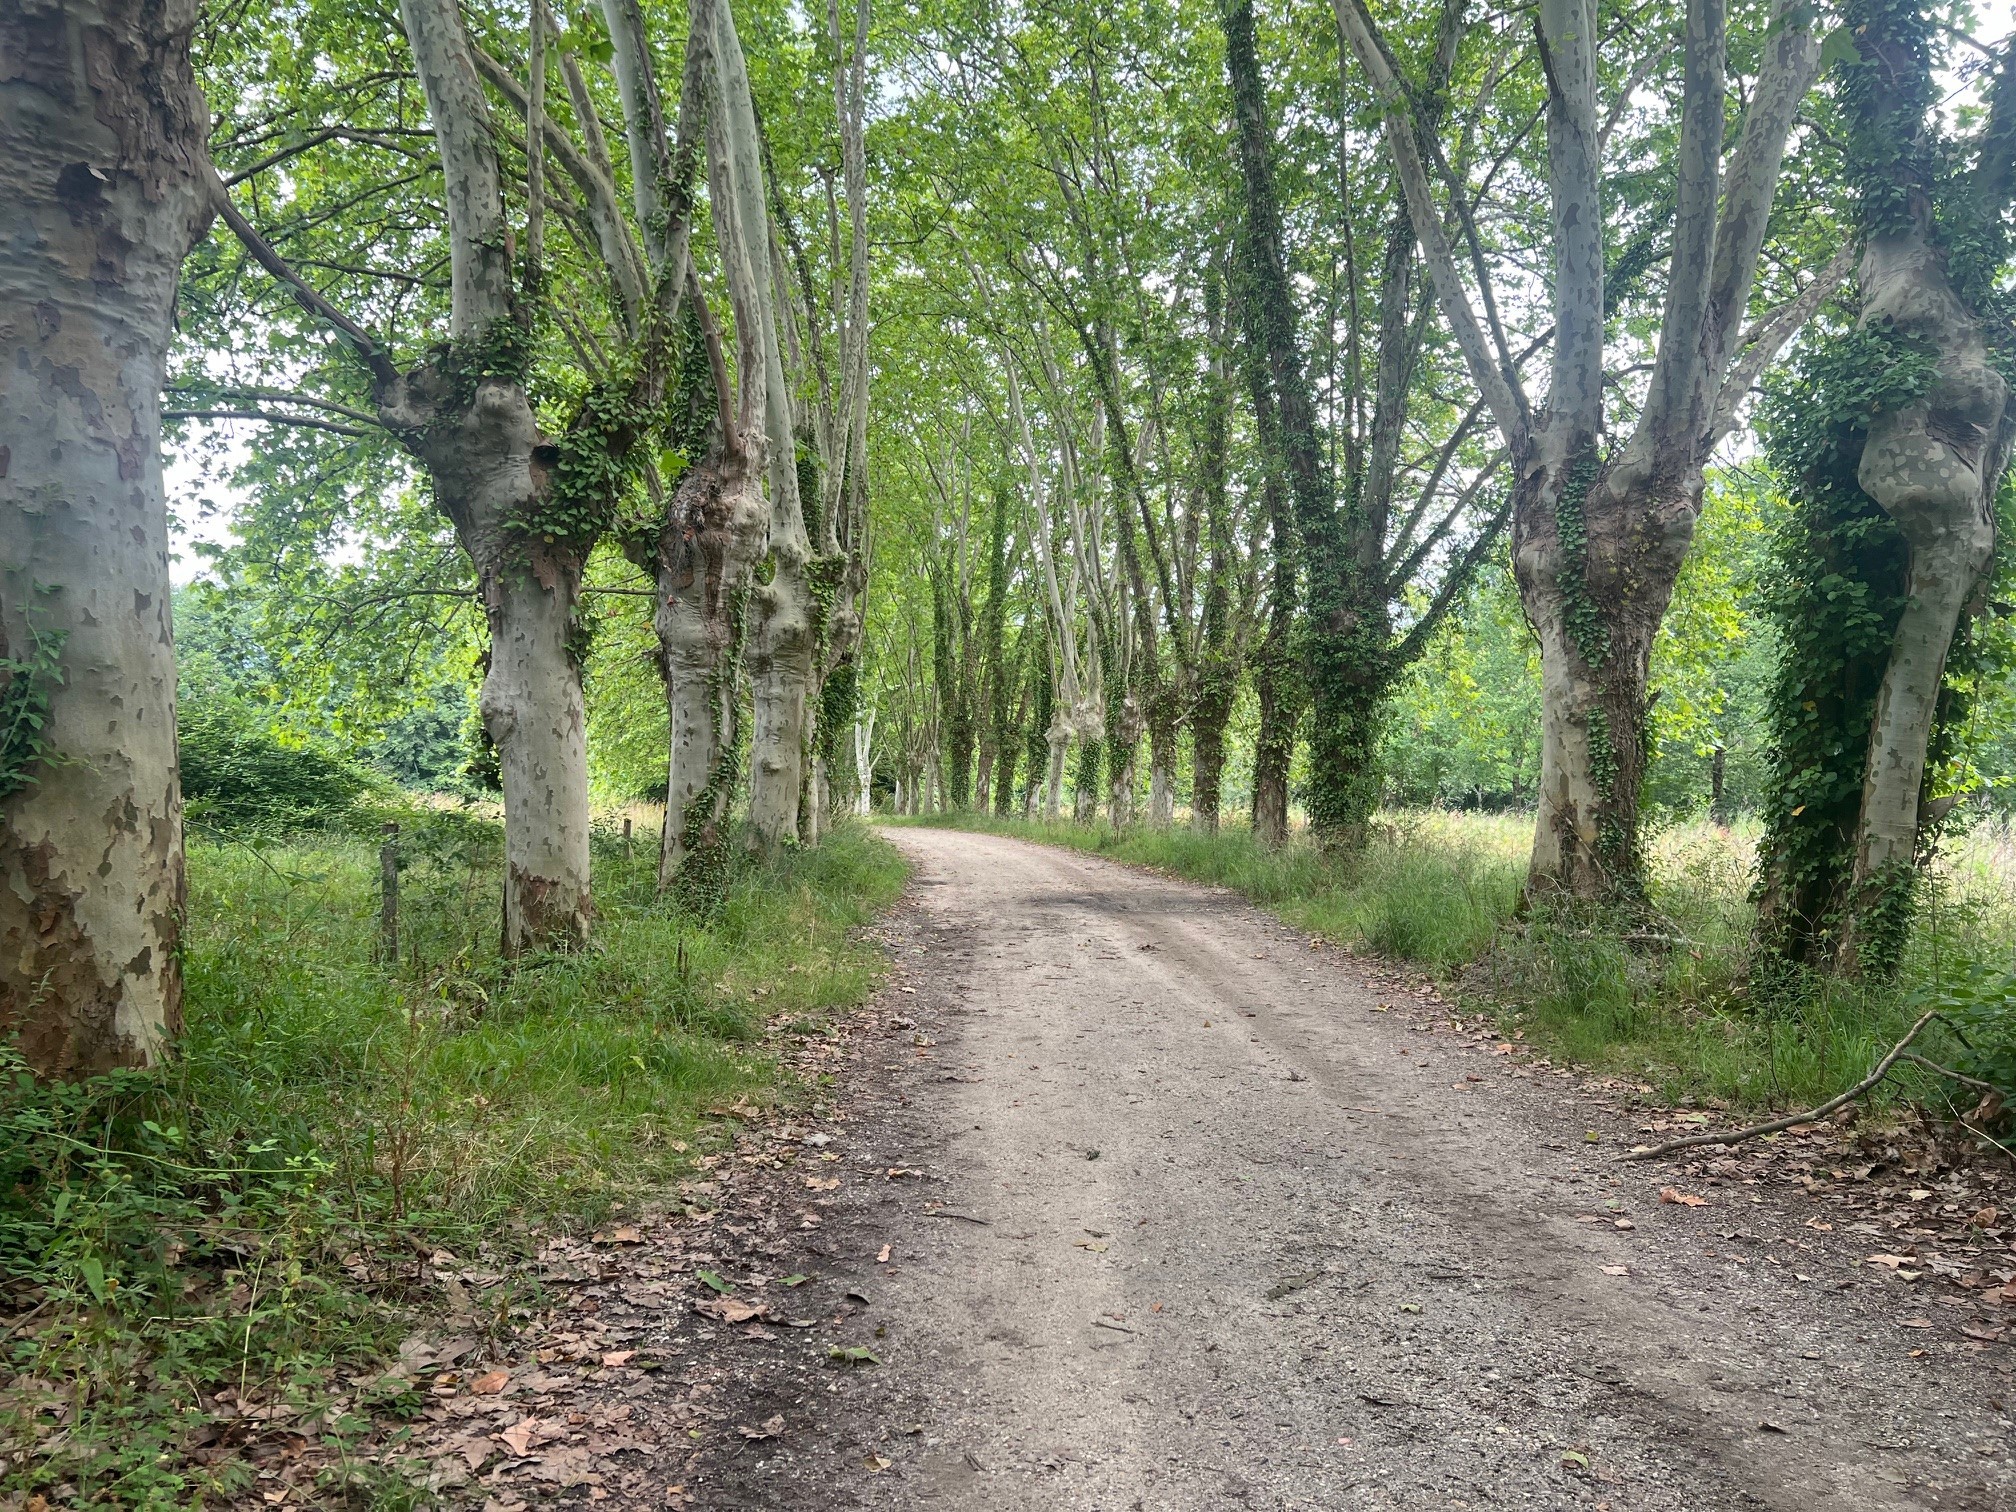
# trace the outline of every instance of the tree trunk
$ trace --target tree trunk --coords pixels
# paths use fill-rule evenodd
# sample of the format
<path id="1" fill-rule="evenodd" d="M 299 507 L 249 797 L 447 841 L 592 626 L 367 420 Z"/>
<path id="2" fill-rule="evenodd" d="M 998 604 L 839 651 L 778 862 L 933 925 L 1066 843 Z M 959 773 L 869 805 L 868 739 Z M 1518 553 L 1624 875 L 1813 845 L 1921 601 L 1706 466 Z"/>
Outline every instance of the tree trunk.
<path id="1" fill-rule="evenodd" d="M 1109 821 L 1116 830 L 1128 828 L 1134 821 L 1134 793 L 1143 720 L 1138 703 L 1130 692 L 1121 699 L 1117 707 L 1109 706 L 1106 761 Z"/>
<path id="2" fill-rule="evenodd" d="M 1192 779 L 1192 825 L 1201 833 L 1215 835 L 1219 828 L 1222 780 L 1225 757 L 1225 734 L 1230 712 L 1229 703 L 1223 709 L 1201 706 L 1192 716 L 1193 750 Z"/>
<path id="3" fill-rule="evenodd" d="M 1258 703 L 1259 727 L 1256 739 L 1251 814 L 1252 829 L 1257 840 L 1271 848 L 1279 848 L 1288 838 L 1289 774 L 1300 707 L 1288 651 L 1272 630 L 1255 658 L 1254 681 Z"/>
<path id="4" fill-rule="evenodd" d="M 754 590 L 751 604 L 754 627 L 748 666 L 753 695 L 751 780 L 749 815 L 751 845 L 762 854 L 772 854 L 798 831 L 812 653 L 809 600 L 802 570 L 790 571 L 780 558 L 773 581 Z"/>
<path id="5" fill-rule="evenodd" d="M 814 645 L 809 541 L 799 492 L 795 426 L 777 330 L 767 201 L 761 167 L 761 142 L 743 56 L 730 7 L 725 1 L 714 8 L 720 108 L 709 112 L 708 127 L 725 162 L 735 207 L 731 238 L 743 267 L 744 292 L 738 297 L 738 339 L 763 366 L 761 424 L 767 440 L 767 470 L 770 498 L 769 580 L 751 590 L 749 672 L 753 696 L 749 831 L 752 848 L 769 855 L 797 835 L 804 776 Z M 743 321 L 754 322 L 753 332 L 740 329 Z"/>
<path id="6" fill-rule="evenodd" d="M 513 376 L 488 376 L 470 386 L 461 375 L 483 337 L 379 387 L 379 408 L 386 425 L 425 465 L 438 506 L 451 522 L 476 571 L 490 635 L 489 663 L 478 704 L 484 726 L 498 753 L 506 816 L 506 864 L 503 949 L 506 955 L 585 942 L 592 924 L 584 701 L 580 671 L 570 644 L 585 555 L 569 541 L 529 541 L 514 523 L 534 515 L 547 490 L 550 446 L 534 415 L 523 384 Z"/>
<path id="7" fill-rule="evenodd" d="M 0 663 L 0 713 L 9 727 L 0 757 L 0 1025 L 40 1076 L 67 1078 L 153 1062 L 181 1028 L 179 943 L 184 886 L 166 511 L 159 450 L 160 398 L 178 268 L 210 216 L 205 108 L 189 64 L 194 0 L 0 5 L 0 180 L 8 204 L 0 253 Z"/>
<path id="8" fill-rule="evenodd" d="M 1700 500 L 1701 476 L 1698 466 L 1654 485 L 1627 468 L 1597 468 L 1591 440 L 1580 463 L 1530 474 L 1515 513 L 1514 566 L 1525 610 L 1540 643 L 1543 685 L 1540 782 L 1529 888 L 1595 899 L 1641 898 L 1644 885 L 1638 811 L 1649 751 L 1647 683 L 1652 646 L 1689 543 Z"/>
<path id="9" fill-rule="evenodd" d="M 974 783 L 975 809 L 984 811 L 988 807 L 993 788 L 995 756 L 995 744 L 990 734 L 983 732 L 979 739 Z"/>
<path id="10" fill-rule="evenodd" d="M 1044 782 L 1043 815 L 1047 822 L 1055 823 L 1060 819 L 1063 782 L 1070 738 L 1070 732 L 1065 709 L 1060 705 L 1046 734 L 1047 758 Z"/>
<path id="11" fill-rule="evenodd" d="M 1936 356 L 1936 376 L 1925 398 L 1873 418 L 1858 469 L 1858 483 L 1897 524 L 1909 548 L 1906 600 L 1878 696 L 1869 741 L 1851 892 L 1840 944 L 1841 966 L 1852 973 L 1866 954 L 1888 966 L 1900 948 L 1919 845 L 1927 760 L 1950 648 L 1962 616 L 1982 586 L 1995 545 L 1994 499 L 2008 456 L 2005 382 L 1989 362 L 1980 329 L 1947 280 L 1944 258 L 1921 223 L 1904 234 L 1870 237 L 1863 253 L 1863 327 L 1880 325 Z"/>
<path id="12" fill-rule="evenodd" d="M 659 637 L 670 724 L 667 820 L 662 837 L 658 884 L 661 894 L 677 884 L 690 901 L 711 899 L 726 858 L 729 813 L 742 750 L 737 691 L 739 659 L 746 628 L 749 575 L 760 549 L 767 509 L 744 454 L 723 448 L 681 477 L 647 562 L 659 588 L 654 623 Z"/>
<path id="13" fill-rule="evenodd" d="M 1178 728 L 1173 719 L 1159 718 L 1149 724 L 1150 776 L 1149 823 L 1154 828 L 1167 828 L 1173 823 L 1178 749 Z"/>
<path id="14" fill-rule="evenodd" d="M 1074 778 L 1074 821 L 1081 824 L 1090 824 L 1096 822 L 1099 801 L 1098 790 L 1103 738 L 1081 738 L 1077 767 Z"/>

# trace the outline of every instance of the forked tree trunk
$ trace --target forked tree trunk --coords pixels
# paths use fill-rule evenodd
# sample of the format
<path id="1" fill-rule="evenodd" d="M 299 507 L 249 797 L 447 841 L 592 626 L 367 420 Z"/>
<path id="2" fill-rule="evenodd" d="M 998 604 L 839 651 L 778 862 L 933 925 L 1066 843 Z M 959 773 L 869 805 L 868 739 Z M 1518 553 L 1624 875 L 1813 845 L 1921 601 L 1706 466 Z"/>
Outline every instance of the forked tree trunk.
<path id="1" fill-rule="evenodd" d="M 484 378 L 465 396 L 454 372 L 458 355 L 454 353 L 380 386 L 379 409 L 385 424 L 425 465 L 438 506 L 450 520 L 475 569 L 490 636 L 489 663 L 478 703 L 485 730 L 498 752 L 505 813 L 504 954 L 580 944 L 592 927 L 584 696 L 580 671 L 569 644 L 581 584 L 582 554 L 565 543 L 526 542 L 512 525 L 533 514 L 546 493 L 547 467 L 535 458 L 549 445 L 516 378 Z"/>
<path id="2" fill-rule="evenodd" d="M 1590 0 L 1539 0 L 1534 17 L 1546 58 L 1548 181 L 1552 258 L 1552 372 L 1544 407 L 1530 401 L 1510 355 L 1477 317 L 1421 147 L 1422 109 L 1401 79 L 1365 0 L 1335 0 L 1340 31 L 1386 113 L 1385 134 L 1418 241 L 1450 333 L 1504 438 L 1514 471 L 1514 564 L 1527 614 L 1541 640 L 1543 668 L 1542 779 L 1528 890 L 1634 901 L 1643 895 L 1637 815 L 1644 769 L 1649 651 L 1687 549 L 1703 490 L 1703 468 L 1756 374 L 1812 310 L 1796 298 L 1745 342 L 1745 320 L 1788 135 L 1819 62 L 1811 9 L 1795 0 L 1776 0 L 1733 146 L 1727 129 L 1726 10 L 1720 0 L 1687 0 L 1680 51 L 1683 101 L 1674 159 L 1674 213 L 1657 355 L 1630 438 L 1605 458 L 1599 438 L 1606 429 L 1603 149 L 1596 8 Z"/>
<path id="3" fill-rule="evenodd" d="M 180 1029 L 183 842 L 178 784 L 167 521 L 159 449 L 160 400 L 178 267 L 209 218 L 206 110 L 188 61 L 195 0 L 9 3 L 0 9 L 0 185 L 7 205 L 0 232 L 0 659 L 15 664 L 0 681 L 0 1027 L 40 1076 L 67 1078 L 153 1062 Z"/>
<path id="4" fill-rule="evenodd" d="M 795 426 L 778 333 L 768 208 L 761 165 L 761 145 L 745 63 L 729 3 L 715 5 L 715 39 L 719 108 L 709 113 L 708 124 L 732 170 L 736 231 L 747 261 L 748 285 L 742 317 L 757 322 L 756 351 L 764 370 L 762 426 L 766 436 L 770 500 L 769 579 L 751 589 L 748 663 L 753 705 L 749 815 L 749 843 L 766 855 L 797 836 L 808 732 L 808 702 L 815 653 L 809 571 L 812 555 L 799 494 Z"/>
<path id="5" fill-rule="evenodd" d="M 1989 360 L 1978 324 L 1951 288 L 1943 262 L 1922 223 L 1905 234 L 1870 236 L 1862 259 L 1863 326 L 1886 325 L 1901 339 L 1936 355 L 1936 378 L 1924 399 L 1873 418 L 1858 469 L 1858 483 L 1896 523 L 1909 548 L 1907 594 L 1872 719 L 1850 897 L 1839 948 L 1841 966 L 1852 973 L 1871 938 L 1908 915 L 1885 903 L 1906 898 L 1918 851 L 1927 761 L 1948 654 L 1962 616 L 1982 586 L 1995 546 L 1994 498 L 2008 459 L 2007 386 Z"/>
<path id="6" fill-rule="evenodd" d="M 439 509 L 451 520 L 476 572 L 492 638 L 491 659 L 479 703 L 485 727 L 498 751 L 507 818 L 503 948 L 506 955 L 584 942 L 592 923 L 584 700 L 570 632 L 587 546 L 527 529 L 551 488 L 552 449 L 532 410 L 521 375 L 530 362 L 530 340 L 516 310 L 498 161 L 488 108 L 470 42 L 454 0 L 402 0 L 401 14 L 442 160 L 450 237 L 453 339 L 445 351 L 405 374 L 379 370 L 376 395 L 381 421 L 426 467 Z"/>

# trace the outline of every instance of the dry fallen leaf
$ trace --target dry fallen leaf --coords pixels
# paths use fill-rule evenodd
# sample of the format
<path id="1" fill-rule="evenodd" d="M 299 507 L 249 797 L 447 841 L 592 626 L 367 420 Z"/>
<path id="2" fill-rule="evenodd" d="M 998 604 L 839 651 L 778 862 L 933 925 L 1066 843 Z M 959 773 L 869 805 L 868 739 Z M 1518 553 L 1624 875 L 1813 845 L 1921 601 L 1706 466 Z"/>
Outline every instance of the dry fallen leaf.
<path id="1" fill-rule="evenodd" d="M 496 1370 L 478 1377 L 470 1383 L 469 1389 L 472 1394 L 481 1395 L 491 1395 L 501 1393 L 509 1383 L 509 1373 L 505 1370 Z"/>
<path id="2" fill-rule="evenodd" d="M 1624 1276 L 1630 1274 L 1629 1266 L 1623 1265 L 1606 1265 L 1599 1268 L 1603 1274 L 1611 1276 Z"/>
<path id="3" fill-rule="evenodd" d="M 645 1237 L 639 1228 L 632 1226 L 624 1226 L 593 1235 L 593 1242 L 601 1244 L 641 1244 L 645 1242 Z"/>
<path id="4" fill-rule="evenodd" d="M 730 1296 L 722 1296 L 696 1303 L 696 1312 L 715 1317 L 728 1324 L 742 1324 L 767 1315 L 767 1304 Z"/>
<path id="5" fill-rule="evenodd" d="M 1093 1253 L 1102 1253 L 1109 1249 L 1111 1241 L 1103 1240 L 1082 1240 L 1076 1242 L 1076 1247 L 1083 1248 Z"/>
<path id="6" fill-rule="evenodd" d="M 619 1368 L 628 1364 L 638 1351 L 634 1350 L 618 1350 L 604 1353 L 601 1357 L 601 1365 L 606 1368 Z"/>
<path id="7" fill-rule="evenodd" d="M 1899 1320 L 1901 1326 L 1912 1328 L 1930 1328 L 1934 1326 L 1933 1322 L 1927 1318 L 1916 1318 L 1912 1319 Z"/>
<path id="8" fill-rule="evenodd" d="M 538 1424 L 535 1419 L 526 1418 L 494 1435 L 497 1440 L 505 1444 L 515 1456 L 524 1457 L 527 1453 Z"/>
<path id="9" fill-rule="evenodd" d="M 892 1461 L 878 1454 L 871 1454 L 864 1461 L 867 1468 L 871 1473 L 878 1473 L 885 1470 L 891 1466 Z"/>
<path id="10" fill-rule="evenodd" d="M 784 1430 L 784 1417 L 780 1414 L 771 1417 L 757 1427 L 738 1425 L 737 1430 L 745 1439 L 753 1441 L 778 1437 Z"/>
<path id="11" fill-rule="evenodd" d="M 1706 1199 L 1700 1196 L 1682 1192 L 1670 1187 L 1660 1189 L 1659 1200 L 1662 1204 L 1671 1204 L 1694 1208 L 1706 1206 Z"/>

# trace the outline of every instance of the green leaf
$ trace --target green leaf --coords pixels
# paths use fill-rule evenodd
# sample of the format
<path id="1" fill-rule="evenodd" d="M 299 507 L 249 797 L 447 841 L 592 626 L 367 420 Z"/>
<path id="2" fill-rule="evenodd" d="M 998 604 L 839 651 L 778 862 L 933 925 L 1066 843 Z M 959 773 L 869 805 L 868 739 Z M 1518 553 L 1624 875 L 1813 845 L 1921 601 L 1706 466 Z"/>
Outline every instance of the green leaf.
<path id="1" fill-rule="evenodd" d="M 829 1358 L 849 1364 L 865 1364 L 882 1365 L 879 1359 L 867 1346 L 852 1346 L 850 1347 L 836 1347 L 829 1351 Z"/>
<path id="2" fill-rule="evenodd" d="M 96 1256 L 88 1256 L 79 1262 L 79 1271 L 95 1299 L 103 1306 L 108 1300 L 108 1286 L 101 1261 Z"/>
<path id="3" fill-rule="evenodd" d="M 698 1279 L 717 1293 L 727 1294 L 734 1290 L 733 1284 L 716 1272 L 708 1269 L 700 1269 L 696 1273 Z"/>
<path id="4" fill-rule="evenodd" d="M 1854 64 L 1861 59 L 1853 31 L 1845 24 L 1833 28 L 1822 41 L 1819 60 L 1820 68 L 1824 72 L 1838 65 Z"/>
<path id="5" fill-rule="evenodd" d="M 786 1287 L 795 1287 L 804 1283 L 810 1278 L 804 1274 L 800 1273 L 779 1280 L 776 1284 Z"/>

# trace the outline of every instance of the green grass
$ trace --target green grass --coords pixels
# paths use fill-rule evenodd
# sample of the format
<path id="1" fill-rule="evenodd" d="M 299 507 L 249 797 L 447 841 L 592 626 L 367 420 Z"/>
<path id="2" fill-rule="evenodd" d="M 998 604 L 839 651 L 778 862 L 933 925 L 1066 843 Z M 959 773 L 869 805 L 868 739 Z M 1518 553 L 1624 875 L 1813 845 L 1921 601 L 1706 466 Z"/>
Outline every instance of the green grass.
<path id="1" fill-rule="evenodd" d="M 1885 987 L 1816 980 L 1802 994 L 1762 1011 L 1749 999 L 1744 966 L 1753 913 L 1748 899 L 1754 832 L 1697 823 L 1659 833 L 1650 847 L 1652 925 L 1571 907 L 1517 912 L 1532 827 L 1531 817 L 1411 812 L 1382 815 L 1372 845 L 1355 857 L 1328 857 L 1300 840 L 1272 852 L 1235 824 L 1213 838 L 1182 827 L 1162 831 L 1005 820 L 970 813 L 886 822 L 956 826 L 1070 847 L 1237 890 L 1301 930 L 1426 968 L 1532 1043 L 1592 1071 L 1629 1080 L 1670 1101 L 1751 1108 L 1809 1107 L 1862 1078 L 1933 998 L 1971 970 L 2016 955 L 2016 892 L 2008 837 L 1975 836 L 1956 846 L 1937 873 L 1902 982 Z M 1927 1073 L 1901 1075 L 1894 1093 L 1948 1109 L 1959 1094 Z M 2016 1015 L 2003 988 L 1991 985 L 1983 1022 L 1998 1044 L 2016 1038 Z M 1978 1069 L 1998 1052 L 1988 1045 L 1968 1049 L 1935 1028 L 1926 1053 Z"/>
<path id="2" fill-rule="evenodd" d="M 223 1387 L 260 1402 L 335 1403 L 328 1438 L 365 1435 L 368 1407 L 418 1408 L 418 1399 L 378 1403 L 341 1383 L 381 1363 L 418 1316 L 466 1304 L 456 1327 L 499 1330 L 533 1299 L 512 1279 L 456 1297 L 426 1275 L 421 1258 L 443 1248 L 478 1270 L 502 1275 L 545 1234 L 648 1201 L 721 1139 L 711 1108 L 793 1094 L 764 1045 L 763 1023 L 780 1011 L 804 1026 L 867 995 L 880 955 L 848 934 L 896 896 L 904 871 L 892 848 L 858 827 L 843 827 L 818 849 L 736 875 L 716 916 L 701 921 L 651 899 L 655 835 L 639 834 L 632 860 L 611 836 L 597 840 L 599 931 L 594 949 L 505 967 L 496 957 L 498 845 L 493 828 L 449 816 L 408 815 L 399 963 L 379 963 L 376 846 L 337 835 L 258 845 L 206 840 L 191 847 L 186 1032 L 169 1066 L 62 1088 L 37 1087 L 15 1063 L 0 1066 L 0 1270 L 8 1309 L 43 1308 L 5 1347 L 0 1390 L 0 1489 L 81 1504 L 159 1507 L 217 1504 L 244 1489 L 248 1467 L 230 1453 L 207 1465 L 186 1451 Z M 373 1472 L 357 1502 L 398 1506 L 411 1494 L 398 1479 Z"/>

